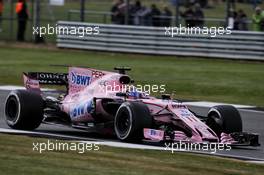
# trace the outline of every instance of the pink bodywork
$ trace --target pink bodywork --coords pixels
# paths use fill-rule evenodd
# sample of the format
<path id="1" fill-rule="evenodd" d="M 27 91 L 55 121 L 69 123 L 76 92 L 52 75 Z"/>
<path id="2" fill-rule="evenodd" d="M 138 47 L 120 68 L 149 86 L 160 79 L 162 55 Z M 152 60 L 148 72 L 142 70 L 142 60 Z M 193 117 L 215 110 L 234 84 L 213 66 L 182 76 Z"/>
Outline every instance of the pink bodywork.
<path id="1" fill-rule="evenodd" d="M 157 117 L 154 117 L 156 121 L 166 122 L 170 123 L 171 122 L 176 126 L 180 128 L 185 131 L 188 130 L 192 136 L 188 137 L 184 132 L 180 131 L 174 131 L 174 141 L 196 142 L 200 142 L 213 141 L 217 142 L 219 141 L 217 135 L 204 123 L 198 119 L 192 112 L 191 113 L 187 107 L 188 106 L 183 105 L 180 103 L 170 100 L 164 100 L 152 98 L 153 99 L 144 99 L 143 102 L 148 105 L 149 108 L 153 116 L 160 113 L 160 114 L 164 113 L 164 115 L 157 115 Z M 150 137 L 149 134 L 145 133 L 145 137 Z M 165 115 L 169 113 L 173 113 L 173 115 Z"/>
<path id="2" fill-rule="evenodd" d="M 94 97 L 98 98 L 119 99 L 123 99 L 123 97 L 118 96 L 115 94 L 119 91 L 125 92 L 126 90 L 120 82 L 120 78 L 125 75 L 117 73 L 98 70 L 87 68 L 82 68 L 70 67 L 68 76 L 69 90 L 69 94 L 65 97 L 60 106 L 62 111 L 66 112 L 70 116 L 73 123 L 84 122 L 92 122 L 94 119 L 90 113 L 94 104 Z M 157 98 L 148 96 L 142 93 L 143 97 L 139 98 L 128 96 L 127 101 L 141 101 L 148 106 L 149 109 L 154 118 L 155 122 L 170 123 L 181 129 L 174 131 L 174 141 L 197 142 L 197 143 L 208 142 L 219 142 L 217 135 L 204 123 L 198 118 L 184 105 L 179 102 L 169 100 L 157 99 Z M 158 141 L 170 139 L 165 137 L 164 131 L 160 130 L 156 130 L 149 128 L 144 128 L 144 136 L 146 139 Z M 96 110 L 101 113 L 105 112 L 102 108 L 100 102 L 96 102 Z M 188 131 L 190 136 L 189 137 L 182 131 Z M 106 113 L 105 113 L 105 117 L 111 117 Z M 37 85 L 36 82 L 33 83 L 37 86 Z"/>

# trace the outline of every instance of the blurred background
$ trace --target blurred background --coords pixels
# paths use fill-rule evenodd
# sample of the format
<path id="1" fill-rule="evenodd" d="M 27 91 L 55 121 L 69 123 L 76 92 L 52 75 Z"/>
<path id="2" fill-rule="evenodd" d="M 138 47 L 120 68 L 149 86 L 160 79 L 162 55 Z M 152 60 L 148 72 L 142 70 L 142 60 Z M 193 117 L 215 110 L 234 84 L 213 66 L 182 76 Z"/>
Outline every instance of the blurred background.
<path id="1" fill-rule="evenodd" d="M 264 4 L 263 0 L 177 0 L 142 0 L 140 1 L 132 0 L 61 0 L 26 0 L 28 19 L 26 23 L 25 37 L 25 41 L 31 42 L 35 40 L 32 34 L 32 26 L 37 24 L 40 26 L 45 26 L 49 24 L 54 27 L 59 20 L 68 21 L 82 21 L 92 23 L 97 23 L 110 24 L 110 23 L 123 25 L 123 24 L 143 26 L 155 26 L 159 27 L 168 26 L 197 26 L 201 27 L 205 26 L 209 27 L 213 26 L 217 27 L 222 26 L 230 26 L 235 30 L 261 31 L 263 28 L 256 26 L 261 24 L 256 24 L 258 19 L 261 18 L 261 12 L 264 17 Z M 17 38 L 17 0 L 0 0 L 1 3 L 0 8 L 1 19 L 0 20 L 0 40 L 11 41 L 15 41 Z M 44 42 L 52 43 L 56 42 L 56 35 L 47 35 Z M 260 15 L 256 14 L 256 11 L 260 11 Z"/>

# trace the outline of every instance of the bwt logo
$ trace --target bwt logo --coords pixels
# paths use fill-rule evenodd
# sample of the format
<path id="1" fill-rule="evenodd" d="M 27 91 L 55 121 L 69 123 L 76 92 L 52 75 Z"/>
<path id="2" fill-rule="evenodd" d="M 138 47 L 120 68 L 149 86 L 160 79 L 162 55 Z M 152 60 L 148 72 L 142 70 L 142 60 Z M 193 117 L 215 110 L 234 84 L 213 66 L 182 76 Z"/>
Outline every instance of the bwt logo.
<path id="1" fill-rule="evenodd" d="M 71 79 L 73 84 L 82 85 L 86 86 L 84 85 L 89 85 L 90 83 L 90 81 L 91 77 L 82 75 L 77 75 L 79 74 L 72 73 L 71 76 L 72 74 Z"/>
<path id="2" fill-rule="evenodd" d="M 81 105 L 77 107 L 72 110 L 71 115 L 73 117 L 77 117 L 85 115 L 86 113 L 90 113 L 91 112 L 93 108 L 93 104 L 92 100 L 88 101 L 87 103 L 81 104 Z"/>

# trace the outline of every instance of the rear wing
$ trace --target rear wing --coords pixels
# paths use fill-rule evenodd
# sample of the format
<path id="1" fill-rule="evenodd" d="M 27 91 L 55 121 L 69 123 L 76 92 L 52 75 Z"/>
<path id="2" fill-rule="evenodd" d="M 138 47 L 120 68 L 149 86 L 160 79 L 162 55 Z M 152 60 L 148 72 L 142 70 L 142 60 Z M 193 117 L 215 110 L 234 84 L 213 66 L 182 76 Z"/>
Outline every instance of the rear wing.
<path id="1" fill-rule="evenodd" d="M 24 85 L 27 90 L 33 91 L 41 94 L 40 85 L 62 85 L 66 86 L 67 92 L 68 94 L 68 74 L 66 73 L 57 73 L 39 72 L 30 72 L 26 73 L 23 73 L 23 75 Z"/>
<path id="2" fill-rule="evenodd" d="M 61 85 L 66 86 L 67 92 L 68 93 L 76 93 L 82 90 L 87 87 L 90 83 L 100 78 L 105 75 L 112 73 L 114 74 L 113 72 L 103 71 L 90 68 L 74 67 L 69 67 L 69 73 L 62 73 L 40 72 L 32 72 L 24 73 L 24 83 L 25 87 L 29 90 L 40 91 L 40 85 Z M 116 67 L 115 70 L 119 70 L 119 74 L 125 74 L 126 72 L 127 71 L 132 69 L 125 67 Z"/>
<path id="3" fill-rule="evenodd" d="M 48 85 L 63 85 L 67 86 L 68 84 L 68 73 L 57 73 L 41 72 L 28 72 L 23 74 L 27 76 L 27 77 L 31 79 L 38 80 L 39 82 L 39 84 Z"/>

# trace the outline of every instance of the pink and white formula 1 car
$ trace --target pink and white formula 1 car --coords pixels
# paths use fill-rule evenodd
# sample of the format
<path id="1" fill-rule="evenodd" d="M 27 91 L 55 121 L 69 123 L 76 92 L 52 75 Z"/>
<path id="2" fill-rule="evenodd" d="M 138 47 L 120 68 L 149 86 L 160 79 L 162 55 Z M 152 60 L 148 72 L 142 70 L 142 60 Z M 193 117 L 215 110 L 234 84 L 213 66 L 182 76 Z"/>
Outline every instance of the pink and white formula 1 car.
<path id="1" fill-rule="evenodd" d="M 216 106 L 210 109 L 207 116 L 198 116 L 179 101 L 171 99 L 169 95 L 162 95 L 161 99 L 149 96 L 142 92 L 140 92 L 132 85 L 133 81 L 126 73 L 130 68 L 114 68 L 119 72 L 112 72 L 104 71 L 88 68 L 69 67 L 69 73 L 56 73 L 34 72 L 24 73 L 24 83 L 27 90 L 16 90 L 11 92 L 6 99 L 5 112 L 7 124 L 12 128 L 16 129 L 31 130 L 36 129 L 42 123 L 57 124 L 61 124 L 80 129 L 92 130 L 106 134 L 110 133 L 115 135 L 122 141 L 145 141 L 161 143 L 170 142 L 213 143 L 230 143 L 234 145 L 242 145 L 259 146 L 258 134 L 242 132 L 242 121 L 239 113 L 236 108 L 229 106 Z M 67 89 L 67 93 L 61 93 L 58 97 L 44 96 L 40 89 L 40 84 L 59 85 L 66 85 Z"/>

